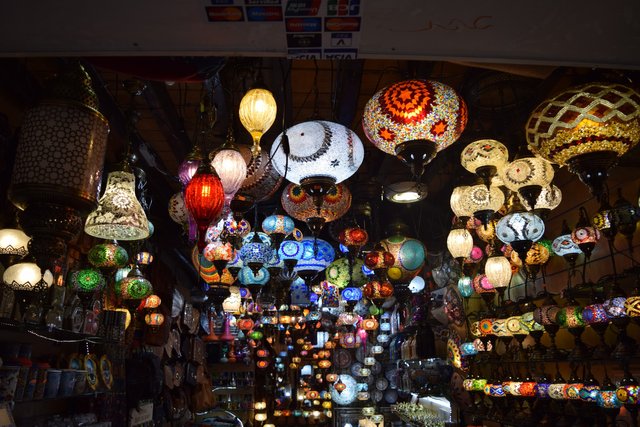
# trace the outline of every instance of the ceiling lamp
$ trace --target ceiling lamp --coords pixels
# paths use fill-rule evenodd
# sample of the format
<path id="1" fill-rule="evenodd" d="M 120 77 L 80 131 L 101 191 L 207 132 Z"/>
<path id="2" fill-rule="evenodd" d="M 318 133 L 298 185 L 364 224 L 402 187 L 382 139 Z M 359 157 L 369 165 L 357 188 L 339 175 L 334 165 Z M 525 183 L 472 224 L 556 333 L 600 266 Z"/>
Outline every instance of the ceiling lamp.
<path id="1" fill-rule="evenodd" d="M 570 171 L 578 175 L 581 181 L 587 185 L 595 196 L 601 197 L 609 170 L 617 163 L 617 159 L 637 144 L 640 139 L 640 94 L 628 86 L 614 83 L 595 82 L 570 88 L 556 96 L 541 103 L 532 113 L 526 125 L 526 137 L 531 151 L 561 166 L 567 165 Z"/>
<path id="2" fill-rule="evenodd" d="M 597 228 L 593 227 L 589 221 L 585 207 L 580 207 L 579 214 L 579 219 L 574 230 L 572 231 L 571 236 L 572 241 L 576 244 L 585 255 L 585 257 L 588 261 L 597 242 L 601 236 L 600 232 Z"/>
<path id="3" fill-rule="evenodd" d="M 284 239 L 294 231 L 295 225 L 293 219 L 288 216 L 279 214 L 274 214 L 265 218 L 262 223 L 262 230 L 271 238 L 274 248 L 279 248 Z"/>
<path id="4" fill-rule="evenodd" d="M 125 300 L 131 300 L 135 301 L 140 300 L 152 294 L 153 292 L 153 286 L 143 275 L 141 271 L 137 265 L 135 265 L 125 278 L 120 283 L 120 289 L 119 289 L 121 298 Z"/>
<path id="5" fill-rule="evenodd" d="M 483 225 L 487 225 L 493 216 L 503 205 L 505 201 L 504 193 L 498 187 L 492 186 L 488 187 L 482 184 L 478 184 L 467 188 L 461 200 L 465 205 L 463 213 L 471 212 L 473 216 L 481 220 Z"/>
<path id="6" fill-rule="evenodd" d="M 533 212 L 527 212 L 514 195 L 511 200 L 512 204 L 509 213 L 499 220 L 496 227 L 496 235 L 501 242 L 511 245 L 518 254 L 521 259 L 526 259 L 526 255 L 532 244 L 542 238 L 545 230 L 545 225 L 543 220 Z"/>
<path id="7" fill-rule="evenodd" d="M 6 259 L 5 265 L 7 266 L 12 264 L 19 259 L 28 254 L 28 245 L 30 238 L 21 229 L 6 228 L 4 229 L 0 229 L 0 256 Z"/>
<path id="8" fill-rule="evenodd" d="M 91 236 L 107 240 L 140 240 L 149 237 L 149 222 L 143 209 L 135 194 L 135 177 L 126 161 L 123 170 L 111 172 L 108 176 L 106 189 L 99 201 L 98 206 L 86 219 L 84 231 Z"/>
<path id="9" fill-rule="evenodd" d="M 317 235 L 325 224 L 341 217 L 348 211 L 351 206 L 352 196 L 348 188 L 343 184 L 338 184 L 329 189 L 327 193 L 322 197 L 322 201 L 320 207 L 316 204 L 316 200 L 307 193 L 301 186 L 293 184 L 288 184 L 282 192 L 281 201 L 282 206 L 287 213 L 294 218 L 306 222 L 313 234 Z"/>
<path id="10" fill-rule="evenodd" d="M 453 189 L 450 199 L 450 206 L 455 216 L 464 221 L 473 216 L 473 211 L 469 210 L 471 209 L 470 204 L 466 200 L 466 196 L 469 186 L 458 186 Z"/>
<path id="11" fill-rule="evenodd" d="M 535 209 L 544 219 L 548 214 L 549 212 L 559 206 L 562 200 L 562 192 L 556 185 L 551 185 L 543 187 L 535 202 Z M 532 210 L 532 207 L 524 197 L 521 197 L 520 200 L 523 205 L 528 211 Z"/>
<path id="12" fill-rule="evenodd" d="M 571 231 L 568 226 L 567 222 L 563 220 L 561 235 L 555 238 L 552 243 L 552 249 L 555 254 L 564 258 L 568 262 L 570 266 L 574 267 L 578 256 L 583 252 L 578 245 L 573 240 Z"/>
<path id="13" fill-rule="evenodd" d="M 105 279 L 99 271 L 94 269 L 84 269 L 75 271 L 71 274 L 69 286 L 76 291 L 82 293 L 92 293 L 105 287 L 106 283 Z"/>
<path id="14" fill-rule="evenodd" d="M 517 159 L 510 163 L 503 169 L 501 177 L 505 186 L 510 190 L 516 192 L 534 209 L 536 208 L 536 202 L 543 187 L 549 186 L 554 176 L 554 171 L 552 165 L 546 160 L 538 156 Z"/>
<path id="15" fill-rule="evenodd" d="M 470 233 L 466 228 L 454 228 L 449 233 L 447 240 L 447 247 L 452 256 L 459 259 L 468 257 L 473 247 L 473 238 Z"/>
<path id="16" fill-rule="evenodd" d="M 487 188 L 491 185 L 494 176 L 507 165 L 509 153 L 507 148 L 503 144 L 496 140 L 490 139 L 482 139 L 471 143 L 461 152 L 461 163 L 464 168 L 482 178 Z"/>
<path id="17" fill-rule="evenodd" d="M 185 159 L 178 167 L 178 178 L 181 183 L 185 188 L 197 171 L 202 162 L 203 158 L 197 145 L 195 145 L 189 154 L 188 153 Z"/>
<path id="18" fill-rule="evenodd" d="M 247 266 L 252 270 L 255 275 L 273 256 L 273 250 L 271 247 L 271 242 L 269 238 L 266 234 L 258 232 L 251 232 L 245 239 L 245 241 L 239 252 L 239 257 L 245 266 Z"/>
<path id="19" fill-rule="evenodd" d="M 273 164 L 278 173 L 291 182 L 300 185 L 313 200 L 319 214 L 324 198 L 335 185 L 351 177 L 358 169 L 364 158 L 364 147 L 357 135 L 347 127 L 336 123 L 325 121 L 309 121 L 294 126 L 278 136 L 272 145 L 271 156 Z"/>
<path id="20" fill-rule="evenodd" d="M 394 259 L 394 263 L 387 271 L 387 275 L 390 281 L 395 284 L 407 284 L 420 272 L 426 261 L 426 249 L 423 243 L 416 239 L 397 234 L 385 239 L 380 242 L 386 251 L 390 252 Z"/>
<path id="21" fill-rule="evenodd" d="M 414 181 L 401 181 L 384 186 L 384 197 L 391 202 L 406 204 L 414 203 L 422 200 L 426 198 L 428 194 L 428 190 L 426 184 Z"/>
<path id="22" fill-rule="evenodd" d="M 233 260 L 235 255 L 235 251 L 231 244 L 227 242 L 215 241 L 208 244 L 203 251 L 203 256 L 209 261 L 213 263 L 217 271 L 222 271 L 226 266 L 229 261 Z"/>
<path id="23" fill-rule="evenodd" d="M 277 112 L 277 105 L 272 93 L 265 88 L 257 86 L 251 89 L 244 95 L 240 103 L 239 110 L 239 118 L 244 128 L 251 134 L 253 141 L 253 145 L 251 149 L 253 158 L 257 157 L 261 154 L 260 142 L 261 138 L 269 129 L 273 124 L 275 120 Z"/>
<path id="24" fill-rule="evenodd" d="M 188 226 L 190 214 L 186 208 L 182 190 L 172 195 L 169 200 L 168 207 L 168 212 L 171 219 L 175 222 L 179 224 L 184 227 Z"/>
<path id="25" fill-rule="evenodd" d="M 123 267 L 129 262 L 129 256 L 126 250 L 116 243 L 101 243 L 93 246 L 89 251 L 87 255 L 88 260 L 91 265 L 97 268 L 115 269 Z"/>
<path id="26" fill-rule="evenodd" d="M 3 281 L 6 286 L 13 290 L 20 305 L 23 314 L 25 313 L 29 304 L 36 293 L 41 292 L 49 288 L 54 281 L 53 274 L 47 269 L 43 275 L 41 268 L 34 262 L 33 257 L 29 255 L 21 261 L 8 267 L 3 274 Z"/>
<path id="27" fill-rule="evenodd" d="M 362 246 L 366 245 L 369 239 L 368 234 L 366 230 L 357 226 L 344 228 L 339 234 L 338 239 L 341 244 L 348 248 L 350 254 L 356 255 Z"/>
<path id="28" fill-rule="evenodd" d="M 333 262 L 335 258 L 335 251 L 329 243 L 322 239 L 311 237 L 304 237 L 301 241 L 304 247 L 303 256 L 298 262 L 294 269 L 305 281 L 307 284 L 311 284 L 311 279 L 319 272 L 327 268 L 327 266 Z"/>
<path id="29" fill-rule="evenodd" d="M 391 155 L 395 155 L 409 166 L 414 176 L 419 177 L 423 174 L 424 168 L 435 156 L 440 151 L 446 148 L 459 138 L 467 123 L 467 108 L 465 102 L 451 87 L 435 81 L 414 79 L 398 82 L 379 91 L 367 102 L 363 117 L 363 128 L 366 136 L 377 148 Z"/>
<path id="30" fill-rule="evenodd" d="M 242 155 L 235 145 L 232 126 L 230 126 L 225 143 L 213 155 L 211 165 L 215 171 L 221 182 L 224 191 L 225 205 L 228 207 L 235 194 L 241 187 L 246 177 L 247 171 L 247 165 Z"/>
<path id="31" fill-rule="evenodd" d="M 380 243 L 377 243 L 373 250 L 365 254 L 364 263 L 367 268 L 375 272 L 379 279 L 386 279 L 387 275 L 386 274 L 388 269 L 394 265 L 395 259 L 392 253 L 386 250 L 384 246 Z"/>
<path id="32" fill-rule="evenodd" d="M 259 156 L 253 157 L 251 153 L 250 148 L 245 145 L 239 145 L 238 148 L 247 163 L 247 172 L 246 177 L 240 189 L 236 194 L 235 200 L 239 195 L 247 198 L 256 203 L 270 198 L 279 188 L 284 178 L 276 170 L 272 162 L 268 151 L 261 151 Z"/>
<path id="33" fill-rule="evenodd" d="M 280 245 L 278 249 L 278 257 L 282 260 L 289 271 L 291 271 L 296 265 L 299 260 L 302 259 L 304 252 L 304 244 L 292 239 L 288 239 L 283 241 Z"/>
<path id="34" fill-rule="evenodd" d="M 361 286 L 368 280 L 362 271 L 363 262 L 361 260 L 357 259 L 352 262 L 347 258 L 339 258 L 328 265 L 325 271 L 325 276 L 327 281 L 342 289 L 348 286 Z"/>
<path id="35" fill-rule="evenodd" d="M 184 193 L 185 204 L 196 223 L 198 228 L 198 247 L 201 252 L 204 249 L 206 232 L 209 225 L 212 222 L 219 216 L 223 208 L 224 194 L 221 182 L 217 175 L 212 171 L 209 163 L 204 162 L 193 177 L 186 187 Z"/>
<path id="36" fill-rule="evenodd" d="M 485 265 L 485 274 L 490 283 L 497 289 L 503 289 L 507 287 L 511 281 L 512 273 L 511 264 L 507 258 L 501 255 L 496 255 L 488 258 Z"/>
<path id="37" fill-rule="evenodd" d="M 251 268 L 247 267 L 240 268 L 237 278 L 238 280 L 243 286 L 254 287 L 252 290 L 252 294 L 257 295 L 255 291 L 255 286 L 262 286 L 268 283 L 270 279 L 270 275 L 267 269 L 263 267 L 254 272 Z"/>

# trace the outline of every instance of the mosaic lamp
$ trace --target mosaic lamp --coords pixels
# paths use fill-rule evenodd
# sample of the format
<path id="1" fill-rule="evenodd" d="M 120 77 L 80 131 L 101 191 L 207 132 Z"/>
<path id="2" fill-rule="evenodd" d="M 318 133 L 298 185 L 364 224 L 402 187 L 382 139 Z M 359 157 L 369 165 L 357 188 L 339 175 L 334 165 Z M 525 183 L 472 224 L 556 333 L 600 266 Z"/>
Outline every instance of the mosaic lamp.
<path id="1" fill-rule="evenodd" d="M 358 169 L 364 158 L 364 148 L 362 142 L 355 133 L 345 126 L 336 123 L 325 121 L 311 121 L 298 124 L 288 129 L 277 137 L 272 146 L 271 153 L 272 162 L 277 172 L 291 182 L 300 185 L 303 189 L 312 199 L 319 213 L 324 201 L 324 198 L 335 185 L 351 177 Z"/>
<path id="2" fill-rule="evenodd" d="M 359 251 L 361 247 L 365 245 L 369 240 L 369 236 L 366 230 L 357 226 L 348 227 L 340 231 L 338 238 L 339 242 L 343 245 L 349 249 L 350 253 L 355 253 Z"/>
<path id="3" fill-rule="evenodd" d="M 572 241 L 576 244 L 585 255 L 586 259 L 589 259 L 594 248 L 601 235 L 599 230 L 591 225 L 585 207 L 580 207 L 579 219 L 574 230 L 572 231 L 571 236 Z"/>
<path id="4" fill-rule="evenodd" d="M 305 221 L 314 235 L 318 235 L 326 223 L 331 222 L 343 216 L 351 208 L 352 197 L 351 193 L 345 184 L 338 184 L 329 189 L 327 193 L 323 195 L 319 208 L 315 199 L 299 185 L 289 184 L 284 189 L 281 196 L 281 203 L 284 210 L 292 217 L 301 221 Z"/>
<path id="5" fill-rule="evenodd" d="M 285 239 L 280 245 L 278 251 L 278 257 L 283 260 L 286 267 L 290 271 L 294 268 L 300 259 L 302 259 L 304 252 L 304 244 L 298 241 L 291 239 Z"/>
<path id="6" fill-rule="evenodd" d="M 503 144 L 496 140 L 490 139 L 482 139 L 471 143 L 461 152 L 461 163 L 464 168 L 482 178 L 487 188 L 491 185 L 491 181 L 494 176 L 507 165 L 509 156 L 508 149 Z"/>
<path id="7" fill-rule="evenodd" d="M 241 248 L 239 252 L 239 257 L 245 266 L 249 267 L 253 272 L 255 274 L 266 264 L 270 261 L 273 256 L 273 250 L 270 245 L 270 241 L 267 237 L 264 241 L 260 235 L 265 233 L 253 232 L 249 241 L 246 241 Z"/>
<path id="8" fill-rule="evenodd" d="M 68 286 L 72 289 L 76 291 L 76 294 L 82 302 L 86 310 L 90 308 L 90 304 L 93 299 L 94 293 L 103 289 L 106 285 L 106 281 L 102 274 L 98 270 L 92 269 L 84 269 L 75 271 L 71 274 Z"/>
<path id="9" fill-rule="evenodd" d="M 272 241 L 272 245 L 277 249 L 286 237 L 290 235 L 295 230 L 295 224 L 292 218 L 286 215 L 274 213 L 263 220 L 262 227 L 263 232 L 270 236 Z"/>
<path id="10" fill-rule="evenodd" d="M 474 215 L 470 205 L 466 200 L 467 190 L 470 186 L 458 186 L 453 189 L 450 199 L 450 205 L 451 209 L 455 216 L 459 218 L 460 220 L 465 221 Z"/>
<path id="11" fill-rule="evenodd" d="M 502 171 L 501 177 L 505 186 L 510 190 L 518 193 L 527 203 L 533 209 L 535 209 L 537 200 L 543 188 L 549 186 L 554 176 L 554 171 L 551 163 L 539 156 L 531 156 L 517 159 L 507 165 Z"/>
<path id="12" fill-rule="evenodd" d="M 470 232 L 465 228 L 455 228 L 450 231 L 447 240 L 447 247 L 452 256 L 460 259 L 468 257 L 473 247 L 473 238 Z"/>
<path id="13" fill-rule="evenodd" d="M 485 275 L 494 288 L 506 288 L 509 284 L 511 280 L 512 274 L 511 264 L 507 258 L 501 255 L 496 256 L 492 256 L 487 259 L 485 266 Z"/>
<path id="14" fill-rule="evenodd" d="M 548 213 L 552 210 L 559 206 L 562 200 L 562 193 L 558 186 L 553 185 L 543 187 L 535 202 L 535 210 L 545 219 Z M 525 198 L 520 198 L 523 205 L 528 211 L 532 210 L 532 207 Z"/>
<path id="15" fill-rule="evenodd" d="M 204 249 L 202 253 L 205 259 L 213 263 L 217 271 L 223 271 L 229 262 L 233 260 L 235 256 L 235 251 L 229 242 L 215 241 L 208 244 Z"/>
<path id="16" fill-rule="evenodd" d="M 233 212 L 246 212 L 252 207 L 255 202 L 263 201 L 271 197 L 279 188 L 284 179 L 277 171 L 271 161 L 269 152 L 267 150 L 261 151 L 259 155 L 254 158 L 249 147 L 245 145 L 239 145 L 238 147 L 247 164 L 247 174 L 242 186 L 232 201 L 231 208 Z"/>
<path id="17" fill-rule="evenodd" d="M 483 225 L 487 225 L 494 215 L 503 205 L 505 201 L 504 193 L 496 186 L 486 186 L 482 184 L 468 187 L 465 192 L 461 200 L 465 205 L 464 212 L 471 212 L 474 217 L 480 219 Z"/>
<path id="18" fill-rule="evenodd" d="M 198 226 L 198 247 L 201 252 L 204 248 L 206 243 L 205 238 L 208 226 L 220 215 L 223 207 L 224 197 L 223 187 L 220 180 L 211 167 L 208 162 L 203 162 L 196 173 L 185 188 L 184 195 L 185 205 Z"/>
<path id="19" fill-rule="evenodd" d="M 555 238 L 552 243 L 552 249 L 555 254 L 564 258 L 568 262 L 570 266 L 574 266 L 578 257 L 582 252 L 581 248 L 573 241 L 571 232 L 565 219 L 563 221 L 561 235 Z"/>
<path id="20" fill-rule="evenodd" d="M 98 207 L 87 217 L 84 228 L 85 232 L 91 236 L 107 240 L 140 240 L 149 237 L 149 222 L 143 209 L 136 196 L 135 189 L 135 176 L 131 171 L 130 166 L 125 162 L 123 170 L 109 173 L 105 191 L 98 203 Z"/>
<path id="21" fill-rule="evenodd" d="M 132 301 L 132 304 L 136 304 L 136 301 L 140 300 L 152 294 L 153 292 L 153 286 L 143 275 L 141 271 L 137 265 L 135 265 L 124 279 L 121 280 L 119 287 L 119 294 L 122 299 Z"/>
<path id="22" fill-rule="evenodd" d="M 211 161 L 211 165 L 220 179 L 224 193 L 225 206 L 229 206 L 236 192 L 241 188 L 247 173 L 247 165 L 242 155 L 232 142 L 234 141 L 233 134 L 231 126 L 226 141 L 215 153 Z"/>
<path id="23" fill-rule="evenodd" d="M 512 205 L 509 213 L 499 220 L 496 227 L 496 235 L 501 242 L 511 245 L 518 254 L 521 260 L 526 258 L 526 254 L 531 247 L 532 243 L 541 239 L 545 230 L 545 225 L 542 219 L 534 213 L 525 211 L 515 196 L 512 199 Z"/>
<path id="24" fill-rule="evenodd" d="M 617 162 L 618 158 L 636 145 L 640 139 L 640 94 L 630 87 L 616 83 L 593 82 L 583 85 L 572 87 L 551 98 L 544 101 L 534 109 L 525 127 L 527 140 L 531 151 L 561 166 L 566 165 L 572 173 L 577 174 L 582 182 L 588 186 L 594 195 L 599 196 L 603 193 L 608 172 Z"/>
<path id="25" fill-rule="evenodd" d="M 30 238 L 21 229 L 5 228 L 0 230 L 0 255 L 4 260 L 5 267 L 13 264 L 28 253 L 28 245 Z"/>
<path id="26" fill-rule="evenodd" d="M 319 238 L 308 237 L 304 237 L 301 242 L 304 248 L 302 257 L 298 262 L 294 269 L 307 283 L 311 283 L 311 279 L 319 272 L 325 270 L 335 259 L 335 251 L 329 243 Z"/>
<path id="27" fill-rule="evenodd" d="M 249 90 L 243 97 L 239 106 L 239 117 L 242 125 L 251 135 L 253 142 L 251 150 L 253 158 L 258 157 L 261 153 L 260 142 L 262 137 L 271 127 L 275 120 L 277 112 L 277 104 L 273 95 L 270 91 L 258 84 L 257 86 Z"/>
<path id="28" fill-rule="evenodd" d="M 408 284 L 412 278 L 419 274 L 426 261 L 426 247 L 422 242 L 416 239 L 396 234 L 381 241 L 382 246 L 393 255 L 394 263 L 387 271 L 387 275 L 390 281 L 395 284 L 401 283 Z"/>
<path id="29" fill-rule="evenodd" d="M 460 137 L 467 123 L 467 108 L 463 99 L 450 87 L 437 81 L 415 79 L 398 82 L 379 91 L 367 102 L 363 117 L 363 129 L 368 139 L 379 149 L 388 154 L 396 156 L 410 167 L 413 175 L 418 177 L 422 175 L 425 167 L 435 156 L 440 151 L 448 147 Z"/>

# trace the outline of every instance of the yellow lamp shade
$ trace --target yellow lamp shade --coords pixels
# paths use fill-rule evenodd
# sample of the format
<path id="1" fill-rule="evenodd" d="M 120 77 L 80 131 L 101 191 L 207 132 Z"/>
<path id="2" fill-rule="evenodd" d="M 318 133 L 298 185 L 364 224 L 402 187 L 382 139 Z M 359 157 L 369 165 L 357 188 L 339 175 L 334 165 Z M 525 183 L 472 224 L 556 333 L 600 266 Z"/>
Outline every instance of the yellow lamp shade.
<path id="1" fill-rule="evenodd" d="M 251 134 L 253 141 L 252 153 L 255 158 L 260 152 L 260 140 L 262 136 L 273 124 L 275 120 L 277 111 L 277 105 L 272 93 L 268 89 L 255 88 L 248 91 L 241 100 L 239 108 L 239 118 L 244 128 Z"/>
<path id="2" fill-rule="evenodd" d="M 468 257 L 471 252 L 473 248 L 473 239 L 470 233 L 467 229 L 463 228 L 458 228 L 450 230 L 447 240 L 447 247 L 449 251 L 454 258 L 464 258 Z"/>

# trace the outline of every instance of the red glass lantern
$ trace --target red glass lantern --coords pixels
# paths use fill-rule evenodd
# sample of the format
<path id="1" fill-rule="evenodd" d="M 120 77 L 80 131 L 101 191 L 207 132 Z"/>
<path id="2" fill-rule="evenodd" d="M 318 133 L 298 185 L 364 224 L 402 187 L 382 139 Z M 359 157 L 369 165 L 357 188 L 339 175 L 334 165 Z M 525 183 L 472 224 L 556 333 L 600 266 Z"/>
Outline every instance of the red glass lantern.
<path id="1" fill-rule="evenodd" d="M 377 245 L 374 250 L 366 254 L 364 261 L 365 266 L 372 270 L 377 272 L 384 271 L 390 267 L 394 264 L 395 260 L 394 256 L 389 252 L 385 250 L 381 245 Z"/>
<path id="2" fill-rule="evenodd" d="M 358 249 L 363 246 L 368 242 L 368 235 L 367 231 L 361 228 L 357 227 L 351 227 L 345 229 L 341 231 L 338 238 L 340 243 L 350 249 Z"/>
<path id="3" fill-rule="evenodd" d="M 191 214 L 198 227 L 198 247 L 200 252 L 206 247 L 205 237 L 207 229 L 212 221 L 216 219 L 220 214 L 222 210 L 224 201 L 224 191 L 220 180 L 212 170 L 208 162 L 204 162 L 190 181 L 185 188 L 184 197 L 186 207 Z"/>
<path id="4" fill-rule="evenodd" d="M 389 297 L 393 295 L 393 286 L 390 282 L 386 281 L 382 282 L 374 280 L 365 284 L 362 289 L 363 293 L 367 298 L 372 299 L 384 299 Z"/>
<path id="5" fill-rule="evenodd" d="M 268 367 L 269 365 L 269 361 L 264 359 L 263 359 L 256 362 L 256 366 L 261 369 L 264 369 Z"/>

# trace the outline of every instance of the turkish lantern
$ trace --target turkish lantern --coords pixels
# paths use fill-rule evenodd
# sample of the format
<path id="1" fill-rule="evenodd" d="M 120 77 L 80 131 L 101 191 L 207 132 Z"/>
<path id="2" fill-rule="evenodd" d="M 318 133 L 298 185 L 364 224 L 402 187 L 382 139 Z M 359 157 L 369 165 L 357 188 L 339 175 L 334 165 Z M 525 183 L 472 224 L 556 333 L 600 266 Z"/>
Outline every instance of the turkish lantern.
<path id="1" fill-rule="evenodd" d="M 196 223 L 198 227 L 198 247 L 201 252 L 206 245 L 205 238 L 206 232 L 209 224 L 219 216 L 223 207 L 224 197 L 224 191 L 220 180 L 212 170 L 208 163 L 204 162 L 193 177 L 186 186 L 184 196 L 185 204 Z"/>

